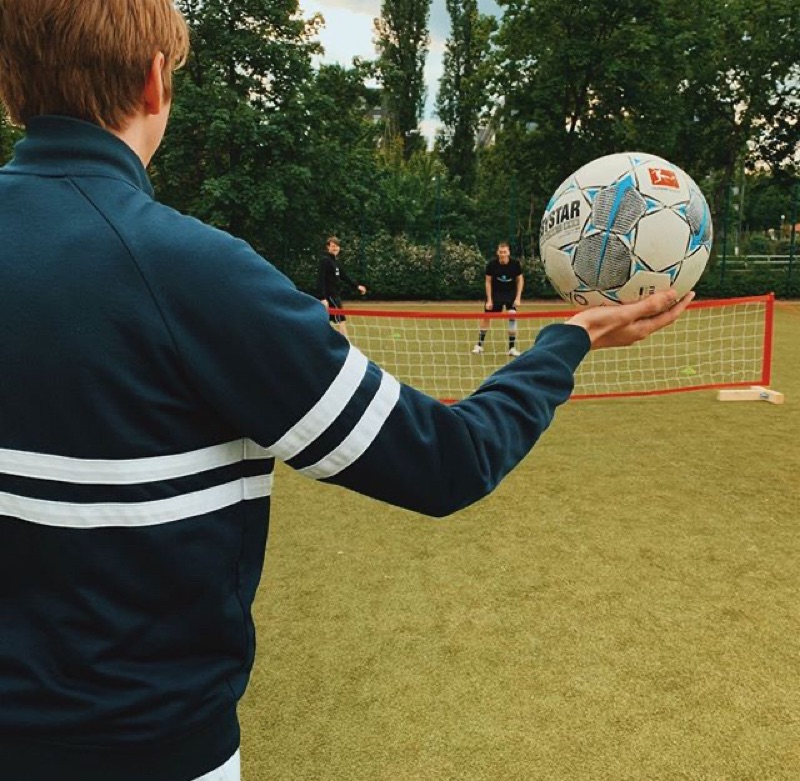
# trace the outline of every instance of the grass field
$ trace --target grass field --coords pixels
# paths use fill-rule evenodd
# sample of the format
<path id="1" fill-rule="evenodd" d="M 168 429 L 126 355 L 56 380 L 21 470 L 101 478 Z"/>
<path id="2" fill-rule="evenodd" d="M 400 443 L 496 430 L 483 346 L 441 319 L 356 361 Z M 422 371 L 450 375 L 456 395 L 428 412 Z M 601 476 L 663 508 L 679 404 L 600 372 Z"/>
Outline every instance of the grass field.
<path id="1" fill-rule="evenodd" d="M 489 498 L 449 519 L 435 521 L 301 478 L 279 465 L 267 562 L 256 606 L 260 651 L 242 710 L 244 781 L 798 781 L 800 772 L 800 303 L 783 303 L 777 308 L 773 388 L 786 394 L 786 404 L 716 402 L 713 390 L 641 399 L 569 402 L 526 461 Z"/>

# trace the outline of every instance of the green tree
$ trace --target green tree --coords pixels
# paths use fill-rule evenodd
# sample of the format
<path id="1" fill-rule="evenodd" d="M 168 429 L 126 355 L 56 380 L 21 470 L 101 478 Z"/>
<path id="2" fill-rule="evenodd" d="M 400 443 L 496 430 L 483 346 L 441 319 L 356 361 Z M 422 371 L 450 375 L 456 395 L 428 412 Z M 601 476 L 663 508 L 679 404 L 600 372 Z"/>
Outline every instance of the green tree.
<path id="1" fill-rule="evenodd" d="M 777 177 L 761 172 L 746 176 L 745 189 L 746 193 L 744 217 L 744 226 L 747 231 L 764 231 L 771 228 L 777 231 L 781 226 L 789 223 L 792 214 L 793 182 L 789 177 Z"/>
<path id="2" fill-rule="evenodd" d="M 741 165 L 752 167 L 766 162 L 773 170 L 796 170 L 800 127 L 797 117 L 800 112 L 800 5 L 794 0 L 728 0 L 723 3 L 705 0 L 689 5 L 669 0 L 669 13 L 681 23 L 685 73 L 677 88 L 682 105 L 680 112 L 686 120 L 680 146 L 691 156 L 696 168 L 721 173 L 713 199 L 719 212 L 726 188 L 736 179 Z"/>
<path id="3" fill-rule="evenodd" d="M 153 167 L 153 179 L 163 200 L 252 242 L 261 252 L 280 252 L 283 239 L 271 226 L 281 225 L 291 206 L 292 191 L 312 175 L 299 158 L 298 149 L 309 126 L 308 113 L 302 103 L 302 86 L 312 78 L 311 55 L 319 49 L 311 39 L 321 20 L 306 22 L 299 17 L 297 0 L 180 0 L 179 4 L 192 30 L 192 51 L 185 69 L 178 73 L 170 129 Z"/>
<path id="4" fill-rule="evenodd" d="M 428 24 L 431 0 L 382 0 L 381 16 L 375 20 L 375 43 L 379 53 L 378 64 L 379 77 L 384 91 L 384 104 L 387 112 L 390 134 L 396 134 L 402 139 L 405 159 L 409 159 L 414 152 L 423 148 L 424 143 L 419 134 L 418 127 L 421 118 L 425 100 L 424 67 L 429 45 Z"/>
<path id="5" fill-rule="evenodd" d="M 291 239 L 290 246 L 298 248 L 304 239 L 309 242 L 308 250 L 319 249 L 324 236 L 333 233 L 339 234 L 347 243 L 356 235 L 377 233 L 381 226 L 381 183 L 380 162 L 376 152 L 381 129 L 370 116 L 380 99 L 378 92 L 364 85 L 370 68 L 357 62 L 354 68 L 346 68 L 336 65 L 323 65 L 303 88 L 301 97 L 305 120 L 302 136 L 296 139 L 297 163 L 312 174 L 297 183 L 291 192 L 291 208 L 278 228 Z"/>
<path id="6" fill-rule="evenodd" d="M 688 5 L 680 0 L 594 0 L 568 5 L 551 0 L 499 0 L 507 8 L 497 39 L 495 90 L 499 107 L 494 116 L 498 145 L 510 171 L 518 171 L 521 184 L 520 203 L 541 205 L 559 181 L 589 159 L 630 148 L 656 153 L 684 167 L 708 192 L 718 231 L 730 186 L 740 178 L 743 166 L 769 165 L 773 170 L 797 170 L 796 150 L 800 141 L 800 5 L 794 0 L 704 0 Z"/>
<path id="7" fill-rule="evenodd" d="M 471 192 L 475 182 L 476 138 L 480 116 L 487 99 L 486 89 L 490 72 L 488 56 L 491 34 L 497 28 L 494 17 L 478 14 L 477 0 L 446 0 L 451 22 L 451 33 L 446 45 L 437 101 L 437 112 L 445 127 L 438 140 L 444 161 L 452 177 L 457 177 L 466 191 Z"/>
<path id="8" fill-rule="evenodd" d="M 637 148 L 670 156 L 677 151 L 678 119 L 674 112 L 674 85 L 669 85 L 677 64 L 664 43 L 674 34 L 660 0 L 593 0 L 570 4 L 552 0 L 500 0 L 507 9 L 496 37 L 495 72 L 491 89 L 498 97 L 492 120 L 508 177 L 516 176 L 518 188 L 514 197 L 520 218 L 530 222 L 531 211 L 541 213 L 551 193 L 565 177 L 588 160 L 613 152 Z"/>

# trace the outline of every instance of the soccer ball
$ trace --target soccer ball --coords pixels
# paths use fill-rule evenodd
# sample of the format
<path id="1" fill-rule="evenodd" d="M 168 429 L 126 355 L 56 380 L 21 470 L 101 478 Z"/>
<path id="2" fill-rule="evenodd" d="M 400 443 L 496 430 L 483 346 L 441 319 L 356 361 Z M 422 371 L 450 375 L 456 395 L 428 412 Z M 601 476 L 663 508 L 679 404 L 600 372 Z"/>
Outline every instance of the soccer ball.
<path id="1" fill-rule="evenodd" d="M 543 216 L 540 231 L 540 250 L 547 276 L 562 298 L 579 307 L 636 301 L 660 290 L 674 288 L 681 297 L 697 283 L 708 261 L 712 243 L 712 225 L 707 202 L 693 180 L 680 168 L 656 156 L 637 152 L 611 154 L 588 163 L 564 181 L 550 200 Z"/>

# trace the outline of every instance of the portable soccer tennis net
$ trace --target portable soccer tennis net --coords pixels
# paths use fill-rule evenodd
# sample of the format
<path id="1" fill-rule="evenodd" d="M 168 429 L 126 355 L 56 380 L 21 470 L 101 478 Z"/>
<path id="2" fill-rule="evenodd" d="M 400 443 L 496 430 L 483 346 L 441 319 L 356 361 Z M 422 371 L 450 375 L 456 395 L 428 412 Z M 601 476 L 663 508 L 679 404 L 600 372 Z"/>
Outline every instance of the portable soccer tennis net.
<path id="1" fill-rule="evenodd" d="M 686 313 L 672 326 L 631 347 L 592 351 L 578 369 L 573 399 L 654 395 L 705 389 L 768 386 L 770 381 L 773 332 L 774 296 L 762 296 L 693 302 Z M 508 355 L 509 315 L 436 310 L 400 311 L 353 308 L 338 311 L 347 316 L 348 338 L 367 356 L 403 382 L 443 401 L 452 402 L 468 396 L 493 372 L 514 358 Z M 520 351 L 532 346 L 540 329 L 551 323 L 562 322 L 575 312 L 554 309 L 516 313 L 516 346 Z M 481 354 L 471 352 L 477 341 L 480 324 L 484 317 L 489 323 Z"/>

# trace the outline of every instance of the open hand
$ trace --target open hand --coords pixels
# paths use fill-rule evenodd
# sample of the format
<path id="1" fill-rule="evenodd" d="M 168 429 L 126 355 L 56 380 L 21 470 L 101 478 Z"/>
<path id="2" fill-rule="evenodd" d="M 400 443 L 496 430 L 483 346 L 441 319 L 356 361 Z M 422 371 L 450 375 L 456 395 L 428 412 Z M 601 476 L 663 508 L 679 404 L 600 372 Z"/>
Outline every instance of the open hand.
<path id="1" fill-rule="evenodd" d="M 685 311 L 695 294 L 690 292 L 678 301 L 674 289 L 655 293 L 638 302 L 629 304 L 591 307 L 571 317 L 566 323 L 583 327 L 589 333 L 592 349 L 631 345 L 672 324 Z"/>

